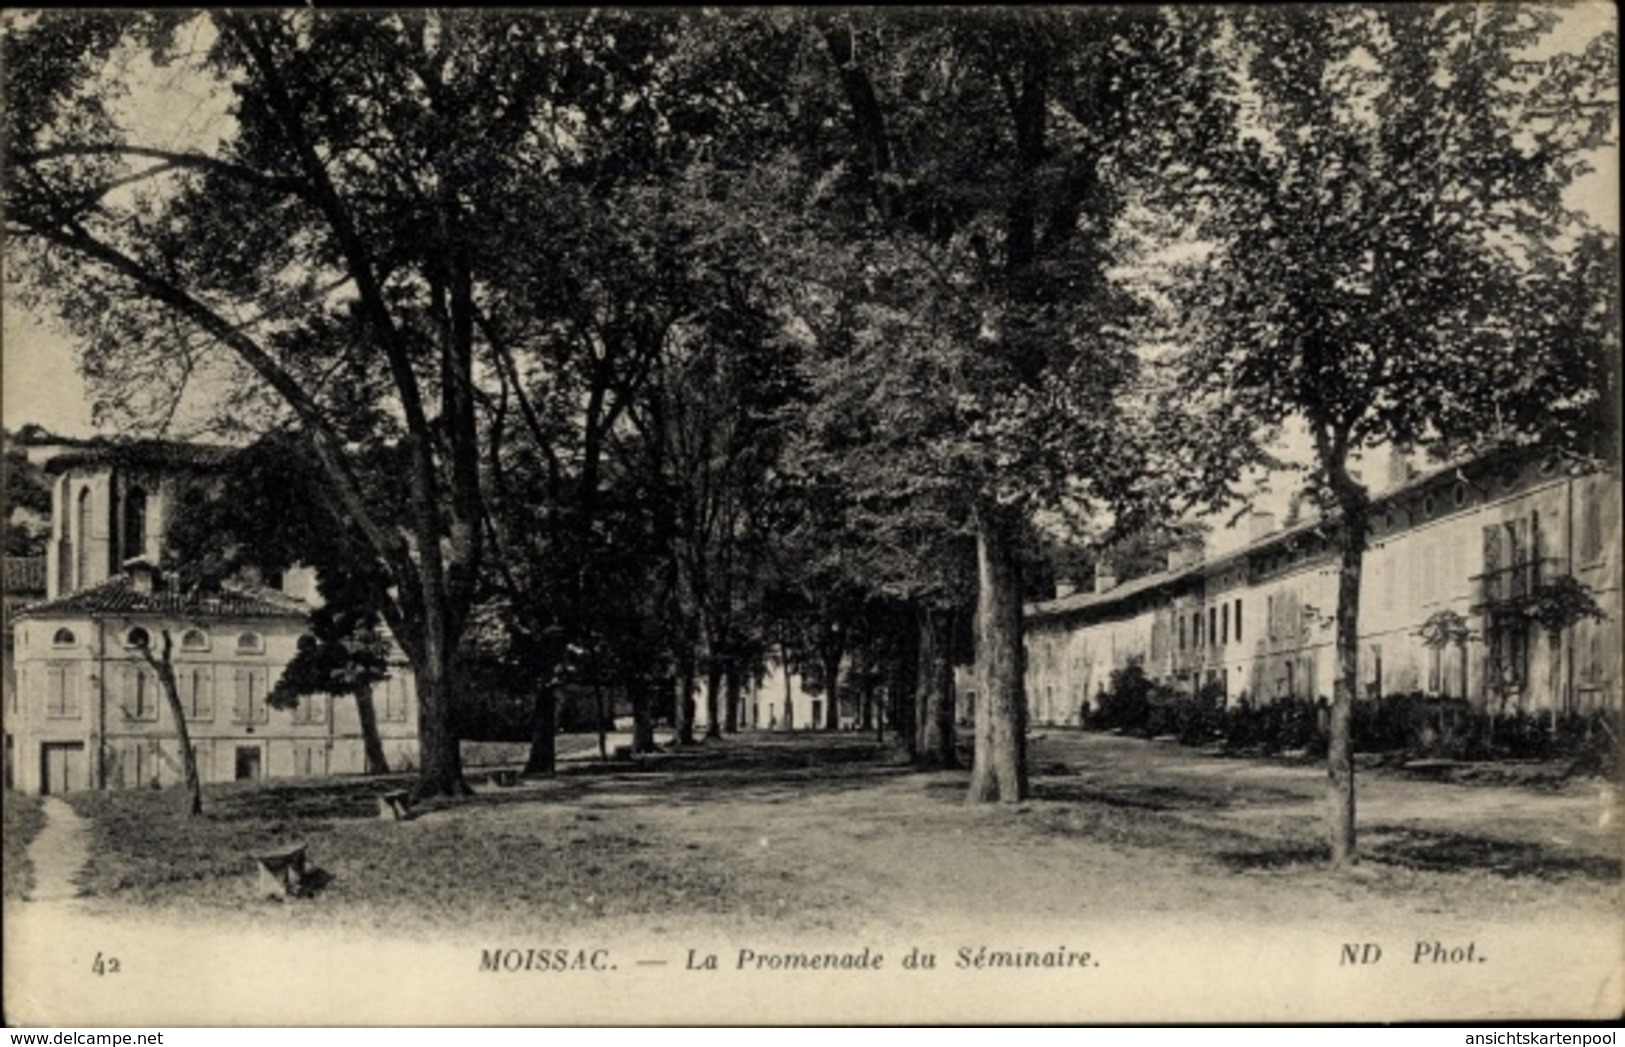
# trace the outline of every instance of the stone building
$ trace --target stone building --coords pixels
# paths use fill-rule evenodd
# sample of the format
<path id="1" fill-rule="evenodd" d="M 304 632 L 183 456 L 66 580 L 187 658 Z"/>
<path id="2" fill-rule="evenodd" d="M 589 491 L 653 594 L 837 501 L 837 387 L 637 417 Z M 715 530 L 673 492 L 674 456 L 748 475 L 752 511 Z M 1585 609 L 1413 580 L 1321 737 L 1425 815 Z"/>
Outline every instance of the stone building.
<path id="1" fill-rule="evenodd" d="M 311 572 L 296 568 L 281 579 L 246 578 L 212 591 L 182 588 L 169 569 L 163 535 L 177 505 L 205 493 L 229 451 L 181 444 L 149 442 L 74 448 L 52 459 L 52 528 L 46 560 L 46 599 L 14 615 L 16 687 L 7 696 L 4 712 L 8 783 L 28 793 L 160 785 L 180 780 L 173 716 L 146 654 L 159 652 L 167 635 L 190 737 L 204 782 L 363 771 L 364 751 L 356 702 L 348 695 L 305 697 L 292 709 L 274 709 L 266 701 L 284 669 L 306 639 L 306 625 L 316 594 Z M 417 702 L 410 672 L 398 656 L 389 679 L 373 688 L 380 732 L 392 767 L 411 766 L 417 760 Z"/>
<path id="2" fill-rule="evenodd" d="M 1581 711 L 1621 701 L 1621 515 L 1618 471 L 1571 473 L 1548 463 L 1505 456 L 1403 477 L 1375 501 L 1361 584 L 1359 671 L 1362 697 L 1411 692 L 1462 698 L 1496 711 Z M 1026 610 L 1026 686 L 1032 723 L 1071 724 L 1108 688 L 1112 671 L 1138 661 L 1152 678 L 1187 691 L 1210 685 L 1228 702 L 1331 698 L 1336 670 L 1334 640 L 1338 566 L 1335 528 L 1316 518 L 1281 529 L 1259 516 L 1250 541 L 1235 551 L 1212 557 L 1191 546 L 1172 551 L 1165 571 L 1120 584 L 1103 575 L 1092 590 L 1028 606 Z M 1565 576 L 1580 582 L 1607 615 L 1549 632 L 1531 613 Z M 1463 625 L 1447 642 L 1428 642 L 1441 622 Z M 975 683 L 964 680 L 962 702 L 973 704 Z"/>

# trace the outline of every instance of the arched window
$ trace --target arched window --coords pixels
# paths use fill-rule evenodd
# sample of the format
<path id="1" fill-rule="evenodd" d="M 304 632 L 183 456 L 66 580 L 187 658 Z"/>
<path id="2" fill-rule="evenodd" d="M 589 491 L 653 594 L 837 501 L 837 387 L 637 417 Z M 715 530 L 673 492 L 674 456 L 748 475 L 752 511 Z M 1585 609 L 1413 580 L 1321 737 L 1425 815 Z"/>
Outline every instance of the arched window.
<path id="1" fill-rule="evenodd" d="M 92 518 L 92 505 L 91 492 L 88 486 L 81 488 L 77 501 L 77 517 L 74 529 L 74 540 L 77 544 L 77 558 L 73 588 L 84 588 L 90 584 L 90 537 Z"/>
<path id="2" fill-rule="evenodd" d="M 135 648 L 144 648 L 150 646 L 150 638 L 147 630 L 138 626 L 129 630 L 125 638 L 125 646 Z"/>
<path id="3" fill-rule="evenodd" d="M 186 631 L 183 635 L 181 641 L 181 650 L 192 651 L 205 651 L 209 649 L 208 637 L 203 631 L 195 628 Z"/>
<path id="4" fill-rule="evenodd" d="M 68 647 L 76 644 L 76 637 L 73 631 L 68 628 L 64 627 L 56 630 L 53 636 L 52 641 L 53 646 L 60 647 Z"/>
<path id="5" fill-rule="evenodd" d="M 237 638 L 236 651 L 240 654 L 255 654 L 262 653 L 264 648 L 263 638 L 259 634 L 251 632 L 244 632 Z"/>
<path id="6" fill-rule="evenodd" d="M 140 486 L 131 489 L 125 494 L 124 507 L 123 536 L 124 540 L 122 559 L 128 559 L 144 555 L 146 550 L 147 494 Z"/>

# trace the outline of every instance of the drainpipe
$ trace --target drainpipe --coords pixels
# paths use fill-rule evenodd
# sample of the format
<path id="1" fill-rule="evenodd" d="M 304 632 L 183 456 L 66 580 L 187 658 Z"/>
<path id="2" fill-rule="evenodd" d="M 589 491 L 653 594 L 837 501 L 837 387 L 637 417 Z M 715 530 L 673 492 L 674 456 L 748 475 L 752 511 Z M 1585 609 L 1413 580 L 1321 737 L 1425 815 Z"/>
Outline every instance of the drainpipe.
<path id="1" fill-rule="evenodd" d="M 105 618 L 96 618 L 98 635 L 97 658 L 98 721 L 97 736 L 97 784 L 100 791 L 107 791 L 107 741 L 106 737 L 107 715 L 107 691 L 105 677 L 106 652 L 105 635 Z"/>

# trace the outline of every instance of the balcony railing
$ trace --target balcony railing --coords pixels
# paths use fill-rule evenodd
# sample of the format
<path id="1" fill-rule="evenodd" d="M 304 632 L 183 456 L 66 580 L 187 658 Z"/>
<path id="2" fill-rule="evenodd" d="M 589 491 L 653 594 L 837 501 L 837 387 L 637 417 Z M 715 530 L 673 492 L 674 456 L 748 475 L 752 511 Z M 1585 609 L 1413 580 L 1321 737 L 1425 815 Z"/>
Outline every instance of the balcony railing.
<path id="1" fill-rule="evenodd" d="M 1478 586 L 1478 599 L 1475 610 L 1482 610 L 1525 600 L 1537 592 L 1543 580 L 1561 574 L 1561 561 L 1551 556 L 1531 559 L 1470 577 Z"/>

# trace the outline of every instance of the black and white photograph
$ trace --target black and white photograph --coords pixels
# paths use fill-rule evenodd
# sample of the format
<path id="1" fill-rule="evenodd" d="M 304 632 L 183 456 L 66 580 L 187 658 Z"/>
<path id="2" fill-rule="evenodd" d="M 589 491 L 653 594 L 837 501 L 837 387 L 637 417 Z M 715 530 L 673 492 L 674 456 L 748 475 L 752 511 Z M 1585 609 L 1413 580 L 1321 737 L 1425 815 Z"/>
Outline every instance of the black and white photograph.
<path id="1" fill-rule="evenodd" d="M 1625 863 L 1617 12 L 1611 4 L 1477 3 L 851 8 L 153 9 L 0 11 L 4 485 L 4 1023 L 32 1027 L 817 1026 L 1605 1022 L 1625 1016 Z"/>

